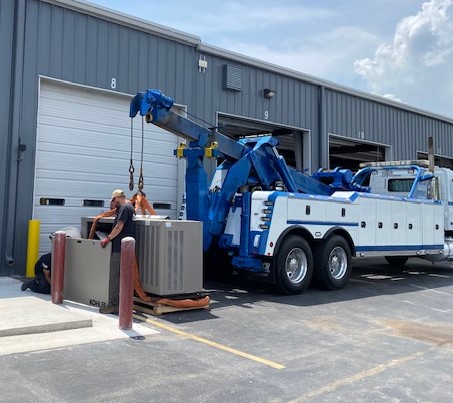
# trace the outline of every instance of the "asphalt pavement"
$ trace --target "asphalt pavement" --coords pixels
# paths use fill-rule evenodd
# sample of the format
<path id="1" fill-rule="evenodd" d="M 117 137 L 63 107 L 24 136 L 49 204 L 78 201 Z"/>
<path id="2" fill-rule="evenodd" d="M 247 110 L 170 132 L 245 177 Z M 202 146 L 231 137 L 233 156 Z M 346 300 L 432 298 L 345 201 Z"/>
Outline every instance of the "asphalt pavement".
<path id="1" fill-rule="evenodd" d="M 52 304 L 49 297 L 20 291 L 20 283 L 17 279 L 0 278 L 0 322 L 12 320 L 10 306 L 16 304 L 15 315 L 27 323 L 25 308 L 32 309 L 26 301 L 33 297 L 34 315 L 41 315 L 45 309 L 72 312 L 62 321 L 87 327 L 0 337 L 0 384 L 3 402 L 128 402 L 132 401 L 163 402 L 419 402 L 451 403 L 453 394 L 453 268 L 450 262 L 435 264 L 412 258 L 405 267 L 390 267 L 381 258 L 370 261 L 355 261 L 352 279 L 344 290 L 330 292 L 312 288 L 302 295 L 282 296 L 261 285 L 246 283 L 239 275 L 222 282 L 209 281 L 204 286 L 211 295 L 211 309 L 170 313 L 157 317 L 136 313 L 132 334 L 118 330 L 118 316 L 100 315 L 96 309 L 65 301 L 60 307 Z M 91 318 L 92 326 L 85 320 Z"/>

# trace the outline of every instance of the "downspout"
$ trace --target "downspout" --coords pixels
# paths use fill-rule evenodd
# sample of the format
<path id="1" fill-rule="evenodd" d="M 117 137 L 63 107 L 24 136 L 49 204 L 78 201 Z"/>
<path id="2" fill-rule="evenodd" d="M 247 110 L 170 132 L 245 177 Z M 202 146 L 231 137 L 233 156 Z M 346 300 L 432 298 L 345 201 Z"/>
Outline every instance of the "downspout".
<path id="1" fill-rule="evenodd" d="M 11 71 L 11 80 L 10 107 L 7 152 L 7 166 L 5 192 L 5 201 L 4 214 L 5 220 L 4 224 L 5 244 L 5 263 L 13 270 L 15 264 L 14 251 L 16 232 L 16 228 L 18 181 L 18 176 L 19 164 L 22 158 L 22 154 L 25 149 L 20 144 L 21 118 L 22 113 L 23 77 L 23 71 L 25 39 L 25 24 L 26 4 L 25 0 L 16 0 L 14 13 L 13 53 Z"/>

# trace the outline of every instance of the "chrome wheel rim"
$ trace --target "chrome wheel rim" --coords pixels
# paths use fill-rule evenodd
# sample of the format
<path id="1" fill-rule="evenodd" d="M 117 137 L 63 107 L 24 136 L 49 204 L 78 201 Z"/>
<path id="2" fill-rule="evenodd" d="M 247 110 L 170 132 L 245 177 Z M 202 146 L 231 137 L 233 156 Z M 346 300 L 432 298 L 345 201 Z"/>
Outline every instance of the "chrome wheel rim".
<path id="1" fill-rule="evenodd" d="M 302 249 L 298 248 L 293 248 L 288 254 L 286 258 L 285 265 L 285 269 L 286 275 L 289 281 L 293 284 L 297 284 L 301 283 L 304 279 L 307 273 L 307 268 L 308 262 L 307 257 L 305 253 Z"/>
<path id="2" fill-rule="evenodd" d="M 345 276 L 348 266 L 348 262 L 347 255 L 344 249 L 340 247 L 335 247 L 331 252 L 329 256 L 329 260 L 328 264 L 330 273 L 333 278 L 338 280 Z"/>

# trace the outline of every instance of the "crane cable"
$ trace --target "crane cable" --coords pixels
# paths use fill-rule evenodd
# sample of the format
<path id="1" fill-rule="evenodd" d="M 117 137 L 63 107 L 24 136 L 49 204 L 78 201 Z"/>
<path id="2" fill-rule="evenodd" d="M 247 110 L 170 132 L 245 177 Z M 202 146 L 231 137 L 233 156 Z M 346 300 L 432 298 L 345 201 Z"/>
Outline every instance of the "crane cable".
<path id="1" fill-rule="evenodd" d="M 134 175 L 135 169 L 133 163 L 133 120 L 131 117 L 131 138 L 130 157 L 130 165 L 129 169 L 130 177 L 129 189 L 132 191 L 134 188 Z"/>
<path id="2" fill-rule="evenodd" d="M 143 169 L 144 149 L 144 118 L 142 117 L 142 135 L 141 154 L 141 158 L 140 173 L 138 183 L 138 188 L 139 192 L 143 193 L 142 191 L 144 186 Z"/>
<path id="3" fill-rule="evenodd" d="M 138 183 L 138 191 L 143 194 L 144 180 L 143 171 L 144 149 L 144 118 L 142 115 L 142 131 L 141 158 L 140 171 Z M 135 169 L 133 163 L 133 118 L 131 118 L 131 144 L 130 161 L 130 165 L 129 169 L 130 177 L 129 189 L 132 191 L 134 188 L 134 175 Z M 209 123 L 189 113 L 188 114 L 205 123 L 209 125 Z M 211 127 L 210 130 L 214 130 L 218 127 Z"/>

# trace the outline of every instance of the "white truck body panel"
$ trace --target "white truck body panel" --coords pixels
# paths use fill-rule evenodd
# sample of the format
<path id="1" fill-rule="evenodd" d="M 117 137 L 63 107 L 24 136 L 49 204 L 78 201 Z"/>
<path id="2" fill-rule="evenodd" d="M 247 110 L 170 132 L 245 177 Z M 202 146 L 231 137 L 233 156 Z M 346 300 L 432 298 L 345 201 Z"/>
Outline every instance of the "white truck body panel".
<path id="1" fill-rule="evenodd" d="M 395 169 L 390 169 L 376 168 L 375 173 L 370 176 L 370 186 L 372 194 L 380 194 L 398 196 L 405 198 L 408 194 L 408 187 L 404 191 L 401 187 L 402 183 L 396 184 L 393 181 L 406 179 L 411 180 L 415 178 L 415 173 L 413 169 L 403 169 L 400 167 L 395 167 Z M 440 182 L 440 198 L 444 206 L 445 219 L 444 220 L 444 231 L 453 231 L 453 171 L 447 168 L 442 168 L 436 167 L 434 171 L 435 176 L 439 178 Z M 428 183 L 420 185 L 414 197 L 421 200 L 427 198 Z M 398 191 L 399 186 L 400 190 Z"/>
<path id="2" fill-rule="evenodd" d="M 419 256 L 430 254 L 442 254 L 444 245 L 444 208 L 441 203 L 428 200 L 410 200 L 400 197 L 353 192 L 336 192 L 331 196 L 317 196 L 302 194 L 257 191 L 252 194 L 250 221 L 250 230 L 256 236 L 253 243 L 258 255 L 273 256 L 280 237 L 290 228 L 299 227 L 309 232 L 313 239 L 323 239 L 329 231 L 340 229 L 348 233 L 359 257 L 400 255 Z M 240 241 L 241 213 L 240 208 L 231 208 L 228 216 L 225 233 L 233 236 L 233 246 L 238 246 Z M 262 213 L 267 209 L 266 202 L 273 202 L 272 215 Z M 269 221 L 264 221 L 262 217 L 270 217 Z"/>

